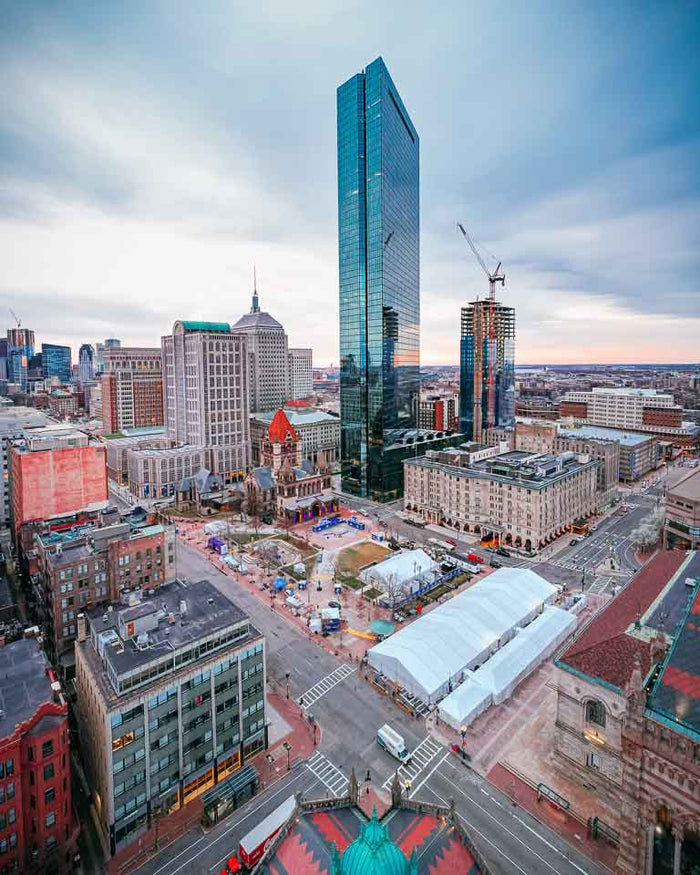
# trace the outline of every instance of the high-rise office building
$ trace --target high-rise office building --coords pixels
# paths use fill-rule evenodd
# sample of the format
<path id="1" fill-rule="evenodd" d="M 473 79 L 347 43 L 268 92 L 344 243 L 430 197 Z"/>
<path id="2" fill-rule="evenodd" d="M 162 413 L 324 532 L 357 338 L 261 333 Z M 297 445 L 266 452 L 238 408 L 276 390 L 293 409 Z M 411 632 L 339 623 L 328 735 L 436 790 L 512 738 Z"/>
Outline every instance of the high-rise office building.
<path id="1" fill-rule="evenodd" d="M 42 365 L 43 374 L 45 378 L 57 377 L 61 383 L 69 383 L 72 375 L 71 347 L 42 343 L 41 349 Z"/>
<path id="2" fill-rule="evenodd" d="M 119 432 L 126 428 L 160 426 L 164 424 L 161 355 L 160 348 L 113 348 L 104 350 L 104 372 L 101 377 L 102 393 L 102 414 L 104 431 L 109 434 Z"/>
<path id="3" fill-rule="evenodd" d="M 95 355 L 96 373 L 99 374 L 103 373 L 104 369 L 104 355 L 105 347 L 104 343 L 98 342 L 95 345 Z"/>
<path id="4" fill-rule="evenodd" d="M 380 57 L 337 89 L 337 106 L 340 312 L 340 384 L 342 487 L 345 492 L 387 501 L 401 496 L 403 466 L 386 464 L 386 455 L 400 430 L 416 428 L 416 399 L 419 392 L 420 291 L 419 276 L 419 137 L 383 61 Z"/>
<path id="5" fill-rule="evenodd" d="M 95 361 L 95 355 L 94 350 L 91 344 L 82 344 L 79 350 L 79 379 L 81 383 L 86 383 L 93 380 L 96 372 Z"/>
<path id="6" fill-rule="evenodd" d="M 107 338 L 104 342 L 104 347 L 107 351 L 107 349 L 117 349 L 121 347 L 121 340 L 116 338 Z"/>
<path id="7" fill-rule="evenodd" d="M 10 383 L 16 384 L 26 389 L 27 385 L 28 367 L 29 361 L 34 354 L 35 342 L 35 335 L 33 330 L 18 327 L 7 330 L 7 378 Z"/>
<path id="8" fill-rule="evenodd" d="M 247 337 L 245 333 L 232 333 L 229 323 L 176 321 L 171 335 L 162 338 L 163 382 L 166 427 L 168 438 L 175 443 L 205 448 L 206 466 L 227 484 L 243 480 L 251 464 L 249 409 Z"/>
<path id="9" fill-rule="evenodd" d="M 474 301 L 461 309 L 460 370 L 460 432 L 479 442 L 487 428 L 512 425 L 514 421 L 515 397 L 514 364 L 515 336 L 515 309 L 486 299 Z"/>
<path id="10" fill-rule="evenodd" d="M 290 348 L 288 352 L 289 368 L 289 399 L 294 400 L 308 398 L 313 393 L 313 379 L 312 348 Z"/>
<path id="11" fill-rule="evenodd" d="M 0 338 L 0 380 L 6 381 L 8 376 L 7 368 L 8 350 L 8 343 L 7 338 Z"/>
<path id="12" fill-rule="evenodd" d="M 251 310 L 237 321 L 233 327 L 233 332 L 246 335 L 249 365 L 250 410 L 257 412 L 276 410 L 290 397 L 290 386 L 288 352 L 288 338 L 282 325 L 268 313 L 260 309 L 257 288 L 253 293 Z"/>

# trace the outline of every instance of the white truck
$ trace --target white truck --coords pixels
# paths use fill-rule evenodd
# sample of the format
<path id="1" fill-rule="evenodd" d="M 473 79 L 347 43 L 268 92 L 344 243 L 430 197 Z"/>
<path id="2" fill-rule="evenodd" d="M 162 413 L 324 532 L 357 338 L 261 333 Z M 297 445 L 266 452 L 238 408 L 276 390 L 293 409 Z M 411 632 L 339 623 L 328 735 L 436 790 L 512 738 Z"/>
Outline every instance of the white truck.
<path id="1" fill-rule="evenodd" d="M 378 729 L 377 740 L 380 746 L 384 748 L 388 753 L 403 764 L 408 764 L 411 758 L 410 754 L 406 747 L 403 737 L 399 734 L 387 724 Z"/>

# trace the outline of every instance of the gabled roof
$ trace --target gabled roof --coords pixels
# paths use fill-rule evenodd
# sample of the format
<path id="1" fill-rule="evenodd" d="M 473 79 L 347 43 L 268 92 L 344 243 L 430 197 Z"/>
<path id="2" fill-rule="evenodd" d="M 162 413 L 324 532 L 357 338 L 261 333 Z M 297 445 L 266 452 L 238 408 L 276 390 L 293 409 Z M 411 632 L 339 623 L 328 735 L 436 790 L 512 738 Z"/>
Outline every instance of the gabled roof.
<path id="1" fill-rule="evenodd" d="M 643 677 L 649 671 L 651 659 L 649 642 L 628 633 L 637 618 L 644 615 L 686 559 L 685 551 L 662 551 L 644 566 L 616 598 L 615 597 L 563 654 L 559 661 L 591 677 L 600 679 L 621 689 L 625 687 L 634 668 L 636 655 L 640 657 Z"/>
<path id="2" fill-rule="evenodd" d="M 298 441 L 298 435 L 296 431 L 290 423 L 283 409 L 279 408 L 276 412 L 272 420 L 268 429 L 268 438 L 274 443 L 283 443 L 288 439 L 294 441 Z"/>

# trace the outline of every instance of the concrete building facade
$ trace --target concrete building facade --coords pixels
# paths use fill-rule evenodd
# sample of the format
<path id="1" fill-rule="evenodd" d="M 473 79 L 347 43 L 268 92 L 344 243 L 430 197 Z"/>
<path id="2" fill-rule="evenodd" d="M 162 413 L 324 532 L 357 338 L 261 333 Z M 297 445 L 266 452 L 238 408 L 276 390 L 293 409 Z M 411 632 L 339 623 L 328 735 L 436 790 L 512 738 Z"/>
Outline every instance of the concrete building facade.
<path id="1" fill-rule="evenodd" d="M 482 538 L 528 550 L 539 549 L 570 529 L 575 522 L 591 516 L 597 509 L 596 489 L 598 462 L 569 452 L 558 456 L 534 454 L 515 451 L 499 454 L 475 463 L 470 461 L 470 451 L 459 448 L 428 452 L 424 457 L 404 461 L 405 477 L 404 507 L 407 511 L 420 515 L 425 521 L 479 534 Z"/>
<path id="2" fill-rule="evenodd" d="M 689 445 L 695 432 L 682 421 L 683 408 L 676 404 L 672 395 L 658 392 L 654 389 L 628 388 L 605 388 L 597 387 L 589 391 L 570 391 L 563 396 L 560 406 L 560 417 L 573 417 L 575 422 L 650 434 L 673 441 L 679 445 Z"/>
<path id="3" fill-rule="evenodd" d="M 422 393 L 417 403 L 417 425 L 419 429 L 442 431 L 449 430 L 457 431 L 459 414 L 459 396 L 454 394 L 446 396 Z"/>
<path id="4" fill-rule="evenodd" d="M 103 430 L 108 434 L 120 432 L 125 428 L 159 427 L 164 424 L 161 352 L 159 348 L 142 348 L 119 347 L 104 349 L 104 372 L 101 377 Z"/>
<path id="5" fill-rule="evenodd" d="M 265 641 L 246 615 L 206 580 L 185 586 L 177 582 L 161 588 L 153 598 L 132 599 L 105 614 L 100 608 L 80 618 L 81 628 L 76 649 L 77 712 L 90 783 L 94 787 L 98 820 L 113 855 L 133 842 L 160 817 L 178 809 L 241 768 L 250 757 L 267 746 L 265 710 Z"/>
<path id="6" fill-rule="evenodd" d="M 290 389 L 289 394 L 289 399 L 294 400 L 307 398 L 313 394 L 313 379 L 312 348 L 290 348 L 288 352 Z"/>
<path id="7" fill-rule="evenodd" d="M 248 369 L 249 410 L 273 411 L 280 407 L 290 396 L 290 380 L 288 339 L 283 326 L 268 313 L 260 309 L 257 291 L 254 291 L 250 312 L 239 319 L 232 328 L 234 332 L 246 338 Z"/>
<path id="8" fill-rule="evenodd" d="M 666 516 L 664 530 L 666 547 L 696 550 L 700 548 L 700 469 L 695 469 L 690 473 L 681 479 L 673 486 L 668 489 L 666 500 Z"/>
<path id="9" fill-rule="evenodd" d="M 248 334 L 237 331 L 232 333 L 227 323 L 176 321 L 171 335 L 162 338 L 163 378 L 166 429 L 169 440 L 178 445 L 187 445 L 204 448 L 207 468 L 221 477 L 226 485 L 243 479 L 250 465 Z M 286 364 L 286 344 L 283 357 Z"/>

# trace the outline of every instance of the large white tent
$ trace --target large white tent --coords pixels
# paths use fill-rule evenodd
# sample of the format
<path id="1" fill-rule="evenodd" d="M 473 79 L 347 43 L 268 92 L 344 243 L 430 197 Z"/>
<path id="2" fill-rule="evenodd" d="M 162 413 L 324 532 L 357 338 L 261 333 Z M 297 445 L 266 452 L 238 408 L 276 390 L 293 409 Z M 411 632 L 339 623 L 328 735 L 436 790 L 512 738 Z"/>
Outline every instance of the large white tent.
<path id="1" fill-rule="evenodd" d="M 359 576 L 362 581 L 383 590 L 392 585 L 401 585 L 438 568 L 437 563 L 420 548 L 408 551 L 395 553 L 383 561 L 364 569 Z"/>
<path id="2" fill-rule="evenodd" d="M 514 636 L 516 629 L 530 622 L 557 593 L 557 588 L 529 569 L 517 568 L 504 568 L 484 578 L 453 598 L 432 610 L 411 624 L 369 650 L 368 661 L 372 667 L 427 703 L 439 700 L 463 680 L 466 671 L 475 669 Z"/>

